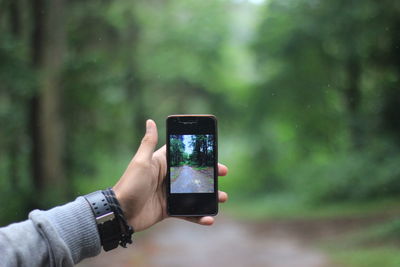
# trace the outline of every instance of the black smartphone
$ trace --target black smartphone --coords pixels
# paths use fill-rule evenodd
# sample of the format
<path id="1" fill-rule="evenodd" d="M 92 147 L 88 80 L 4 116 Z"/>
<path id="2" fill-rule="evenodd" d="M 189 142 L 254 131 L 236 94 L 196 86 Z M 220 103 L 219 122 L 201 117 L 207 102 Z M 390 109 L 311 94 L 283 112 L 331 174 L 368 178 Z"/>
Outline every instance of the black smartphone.
<path id="1" fill-rule="evenodd" d="M 167 183 L 166 187 L 167 201 L 167 211 L 170 216 L 195 216 L 216 215 L 218 211 L 217 156 L 217 120 L 215 116 L 211 115 L 172 115 L 168 117 L 166 122 L 167 126 L 166 140 L 167 148 Z"/>

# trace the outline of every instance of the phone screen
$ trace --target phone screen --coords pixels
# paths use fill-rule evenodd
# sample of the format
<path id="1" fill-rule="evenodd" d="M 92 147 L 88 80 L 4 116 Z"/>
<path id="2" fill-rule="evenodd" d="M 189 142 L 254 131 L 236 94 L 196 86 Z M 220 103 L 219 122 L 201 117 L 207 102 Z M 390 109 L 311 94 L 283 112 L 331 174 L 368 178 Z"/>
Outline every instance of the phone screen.
<path id="1" fill-rule="evenodd" d="M 194 216 L 215 215 L 218 211 L 217 151 L 217 121 L 214 115 L 172 115 L 167 118 L 167 132 L 166 139 L 167 149 L 167 181 L 166 185 L 167 205 L 167 211 L 170 216 Z"/>
<path id="2" fill-rule="evenodd" d="M 170 193 L 214 193 L 214 135 L 208 134 L 185 134 L 183 135 L 170 135 Z"/>

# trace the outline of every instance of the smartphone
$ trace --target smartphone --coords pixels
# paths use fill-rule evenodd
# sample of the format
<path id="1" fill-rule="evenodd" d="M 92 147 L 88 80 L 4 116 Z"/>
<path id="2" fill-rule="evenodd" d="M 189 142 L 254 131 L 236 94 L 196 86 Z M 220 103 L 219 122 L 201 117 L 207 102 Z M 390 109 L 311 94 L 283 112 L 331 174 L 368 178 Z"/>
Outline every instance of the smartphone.
<path id="1" fill-rule="evenodd" d="M 166 119 L 167 131 L 166 135 L 167 153 L 167 183 L 166 187 L 167 203 L 167 211 L 170 216 L 195 216 L 216 215 L 218 212 L 217 155 L 217 120 L 215 116 L 211 115 L 171 115 Z"/>

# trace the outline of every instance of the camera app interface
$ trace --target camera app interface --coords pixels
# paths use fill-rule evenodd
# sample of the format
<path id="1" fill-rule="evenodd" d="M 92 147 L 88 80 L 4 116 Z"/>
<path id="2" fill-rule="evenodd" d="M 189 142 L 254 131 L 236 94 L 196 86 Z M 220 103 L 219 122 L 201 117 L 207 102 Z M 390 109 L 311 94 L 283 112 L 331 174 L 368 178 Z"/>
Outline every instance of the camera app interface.
<path id="1" fill-rule="evenodd" d="M 213 148 L 214 140 L 214 136 L 209 134 L 205 135 L 170 135 L 170 159 L 171 193 L 214 193 L 214 153 Z"/>

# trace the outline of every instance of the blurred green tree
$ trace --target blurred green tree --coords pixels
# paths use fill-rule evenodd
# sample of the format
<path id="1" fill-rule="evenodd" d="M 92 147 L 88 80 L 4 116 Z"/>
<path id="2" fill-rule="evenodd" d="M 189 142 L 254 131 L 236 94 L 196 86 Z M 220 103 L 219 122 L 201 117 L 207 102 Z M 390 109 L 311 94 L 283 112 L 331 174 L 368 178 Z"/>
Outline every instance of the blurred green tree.
<path id="1" fill-rule="evenodd" d="M 263 158 L 263 154 L 268 153 L 272 154 L 272 165 L 277 166 L 278 177 L 287 176 L 287 183 L 292 183 L 290 177 L 303 162 L 317 166 L 322 162 L 340 162 L 335 159 L 344 153 L 358 153 L 358 157 L 366 157 L 370 150 L 377 155 L 380 151 L 373 150 L 390 131 L 390 128 L 398 124 L 391 119 L 396 114 L 388 111 L 393 102 L 382 97 L 389 90 L 395 92 L 400 91 L 389 85 L 395 76 L 398 82 L 397 66 L 393 59 L 388 60 L 388 55 L 394 55 L 393 47 L 398 46 L 398 34 L 388 29 L 395 29 L 398 22 L 399 6 L 392 1 L 385 1 L 384 5 L 373 1 L 337 1 L 333 2 L 319 1 L 271 1 L 265 7 L 253 47 L 257 57 L 261 80 L 253 99 L 255 114 L 267 114 L 259 125 L 258 134 L 268 136 L 268 131 L 275 141 L 277 135 L 286 140 L 274 150 L 266 146 L 259 150 L 259 158 Z M 347 191 L 339 197 L 343 199 L 357 195 L 356 186 L 350 175 L 342 173 Z M 355 164 L 351 168 L 361 176 L 360 167 Z M 377 170 L 384 167 L 375 162 L 370 164 Z M 335 191 L 331 186 L 318 195 L 330 194 L 326 190 Z M 400 180 L 395 172 L 390 180 Z M 381 196 L 388 196 L 387 191 L 381 190 Z M 340 178 L 331 173 L 331 179 Z M 386 128 L 379 127 L 386 121 Z M 371 194 L 377 193 L 370 186 Z M 337 165 L 338 171 L 345 166 Z M 324 177 L 330 176 L 327 172 Z M 326 185 L 331 183 L 326 180 Z"/>

